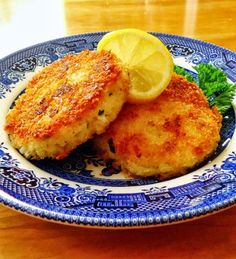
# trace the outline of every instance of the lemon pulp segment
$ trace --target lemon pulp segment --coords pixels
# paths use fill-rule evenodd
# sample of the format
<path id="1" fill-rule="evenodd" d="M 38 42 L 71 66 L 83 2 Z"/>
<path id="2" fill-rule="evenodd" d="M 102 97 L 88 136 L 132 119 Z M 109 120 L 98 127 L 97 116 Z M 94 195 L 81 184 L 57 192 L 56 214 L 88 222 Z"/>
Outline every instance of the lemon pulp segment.
<path id="1" fill-rule="evenodd" d="M 173 60 L 171 54 L 163 43 L 156 37 L 144 31 L 136 29 L 124 29 L 111 32 L 105 35 L 98 44 L 97 50 L 109 50 L 115 54 L 121 61 L 128 70 L 130 81 L 130 86 L 128 98 L 128 102 L 135 103 L 149 101 L 155 99 L 166 87 L 170 81 L 173 70 Z"/>

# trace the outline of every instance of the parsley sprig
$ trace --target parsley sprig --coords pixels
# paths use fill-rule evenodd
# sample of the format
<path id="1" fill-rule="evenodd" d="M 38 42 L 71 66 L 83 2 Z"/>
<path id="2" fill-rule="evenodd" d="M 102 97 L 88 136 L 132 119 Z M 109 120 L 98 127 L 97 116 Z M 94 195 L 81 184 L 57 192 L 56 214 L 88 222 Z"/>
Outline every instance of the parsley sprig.
<path id="1" fill-rule="evenodd" d="M 226 74 L 220 69 L 210 64 L 203 63 L 194 67 L 198 74 L 198 83 L 192 75 L 182 68 L 176 65 L 174 67 L 174 71 L 178 74 L 185 76 L 188 81 L 197 83 L 203 91 L 207 98 L 210 106 L 217 106 L 218 110 L 223 114 L 229 109 L 236 93 L 236 84 L 232 84 L 228 82 Z"/>

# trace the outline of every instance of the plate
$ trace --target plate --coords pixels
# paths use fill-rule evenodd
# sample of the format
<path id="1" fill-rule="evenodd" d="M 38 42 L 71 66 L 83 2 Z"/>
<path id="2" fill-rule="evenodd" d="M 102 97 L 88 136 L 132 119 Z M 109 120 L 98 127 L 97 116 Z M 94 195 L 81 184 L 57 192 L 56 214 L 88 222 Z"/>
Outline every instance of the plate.
<path id="1" fill-rule="evenodd" d="M 86 49 L 94 50 L 98 42 L 105 33 L 101 32 L 73 36 L 58 39 L 39 44 L 17 52 L 0 60 L 0 201 L 8 206 L 31 215 L 57 222 L 71 224 L 79 226 L 116 228 L 133 228 L 154 226 L 182 222 L 210 214 L 235 204 L 236 200 L 236 147 L 235 124 L 235 104 L 224 117 L 221 133 L 221 141 L 216 151 L 210 159 L 184 176 L 160 182 L 154 179 L 129 179 L 124 176 L 120 169 L 115 167 L 110 162 L 106 163 L 92 152 L 87 143 L 78 148 L 66 159 L 59 161 L 48 160 L 38 161 L 29 161 L 19 154 L 11 145 L 3 128 L 6 114 L 24 88 L 24 82 L 30 78 L 35 70 L 44 67 L 68 53 L 76 53 Z M 172 54 L 176 64 L 181 66 L 196 76 L 193 67 L 201 62 L 210 63 L 224 70 L 232 82 L 236 82 L 236 53 L 208 43 L 184 37 L 157 33 L 152 33 L 163 41 Z"/>

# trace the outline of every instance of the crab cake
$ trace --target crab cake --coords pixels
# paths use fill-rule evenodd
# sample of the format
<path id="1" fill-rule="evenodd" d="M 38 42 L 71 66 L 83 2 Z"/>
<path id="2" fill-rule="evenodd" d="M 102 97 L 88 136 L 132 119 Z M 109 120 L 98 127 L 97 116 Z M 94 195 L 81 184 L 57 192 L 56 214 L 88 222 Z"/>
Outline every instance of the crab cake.
<path id="1" fill-rule="evenodd" d="M 95 146 L 105 159 L 113 159 L 121 166 L 123 170 L 134 176 L 144 177 L 155 176 L 160 179 L 165 179 L 181 175 L 200 163 L 214 151 L 220 139 L 220 130 L 222 117 L 216 108 L 210 108 L 206 98 L 198 86 L 189 82 L 183 77 L 174 74 L 171 81 L 163 93 L 153 101 L 149 103 L 136 105 L 134 104 L 125 104 L 122 110 L 115 121 L 111 124 L 105 133 L 97 137 L 94 141 Z"/>
<path id="2" fill-rule="evenodd" d="M 108 51 L 96 52 L 86 50 L 78 54 L 70 54 L 59 60 L 51 64 L 35 75 L 27 84 L 25 93 L 20 96 L 15 105 L 9 112 L 6 118 L 6 124 L 5 128 L 9 135 L 12 145 L 16 148 L 27 158 L 37 159 L 50 158 L 61 159 L 65 157 L 74 149 L 79 145 L 89 139 L 95 134 L 101 134 L 111 121 L 115 119 L 126 99 L 128 87 L 128 83 L 126 74 L 116 57 Z"/>

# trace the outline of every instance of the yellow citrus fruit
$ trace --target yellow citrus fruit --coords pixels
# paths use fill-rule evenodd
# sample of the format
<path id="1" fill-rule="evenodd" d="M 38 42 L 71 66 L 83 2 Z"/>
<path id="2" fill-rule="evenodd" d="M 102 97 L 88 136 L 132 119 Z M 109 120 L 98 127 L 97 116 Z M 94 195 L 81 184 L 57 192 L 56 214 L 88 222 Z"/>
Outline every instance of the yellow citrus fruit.
<path id="1" fill-rule="evenodd" d="M 171 79 L 173 71 L 173 60 L 171 54 L 163 43 L 156 37 L 144 31 L 136 29 L 123 29 L 107 33 L 99 42 L 97 48 L 98 51 L 103 50 L 109 50 L 117 56 L 122 62 L 128 71 L 130 82 L 130 86 L 128 98 L 128 102 L 136 103 L 150 101 L 156 98 L 166 87 Z"/>

